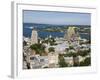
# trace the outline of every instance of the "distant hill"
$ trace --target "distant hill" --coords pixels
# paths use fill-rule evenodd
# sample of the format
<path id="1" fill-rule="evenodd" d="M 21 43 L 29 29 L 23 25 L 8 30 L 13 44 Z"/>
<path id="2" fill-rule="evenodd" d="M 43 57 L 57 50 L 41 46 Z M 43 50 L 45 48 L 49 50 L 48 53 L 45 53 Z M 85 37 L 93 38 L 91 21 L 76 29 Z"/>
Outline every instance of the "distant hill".
<path id="1" fill-rule="evenodd" d="M 71 26 L 80 27 L 90 27 L 90 25 L 61 25 L 49 24 L 44 24 L 32 23 L 23 23 L 23 26 L 27 26 L 40 27 L 44 28 L 49 27 L 67 27 Z"/>

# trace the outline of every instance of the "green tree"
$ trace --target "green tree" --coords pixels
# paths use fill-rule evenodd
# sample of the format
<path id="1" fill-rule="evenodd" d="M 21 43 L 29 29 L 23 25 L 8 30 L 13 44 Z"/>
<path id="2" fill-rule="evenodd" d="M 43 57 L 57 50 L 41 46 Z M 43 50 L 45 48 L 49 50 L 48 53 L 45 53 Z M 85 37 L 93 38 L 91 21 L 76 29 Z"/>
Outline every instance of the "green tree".
<path id="1" fill-rule="evenodd" d="M 55 39 L 51 37 L 52 38 L 48 38 L 47 40 L 42 41 L 42 43 L 48 43 L 46 44 L 50 43 L 50 45 L 56 45 L 55 41 L 56 43 Z"/>
<path id="2" fill-rule="evenodd" d="M 78 51 L 78 55 L 82 56 L 83 57 L 87 56 L 88 55 L 90 51 L 89 50 L 85 50 L 83 51 Z"/>
<path id="3" fill-rule="evenodd" d="M 54 47 L 50 47 L 48 50 L 50 51 L 48 52 L 55 52 L 55 51 Z"/>
<path id="4" fill-rule="evenodd" d="M 87 66 L 91 65 L 91 58 L 89 57 L 84 60 L 85 61 L 80 62 L 80 66 Z"/>
<path id="5" fill-rule="evenodd" d="M 66 63 L 63 55 L 59 55 L 58 59 L 59 57 L 59 62 L 58 62 L 60 67 L 68 67 L 68 64 Z"/>
<path id="6" fill-rule="evenodd" d="M 73 46 L 69 46 L 69 49 L 74 49 L 74 47 Z"/>
<path id="7" fill-rule="evenodd" d="M 23 41 L 23 46 L 26 46 L 27 44 L 27 42 L 25 41 Z"/>
<path id="8" fill-rule="evenodd" d="M 42 55 L 42 53 L 45 53 L 45 46 L 41 44 L 32 44 L 30 47 L 31 49 L 36 51 L 36 54 L 38 54 Z"/>

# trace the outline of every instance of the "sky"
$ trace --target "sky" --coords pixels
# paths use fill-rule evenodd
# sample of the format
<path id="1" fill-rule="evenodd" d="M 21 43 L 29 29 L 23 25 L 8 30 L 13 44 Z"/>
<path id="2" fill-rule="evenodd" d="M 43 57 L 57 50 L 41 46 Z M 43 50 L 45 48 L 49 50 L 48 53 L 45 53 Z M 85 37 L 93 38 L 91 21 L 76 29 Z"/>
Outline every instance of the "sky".
<path id="1" fill-rule="evenodd" d="M 36 11 L 24 10 L 23 13 L 23 22 L 26 23 L 34 23 L 45 24 L 49 24 L 64 25 L 91 25 L 91 14 L 89 13 L 77 13 L 73 12 L 75 13 L 71 12 L 59 12 L 45 11 Z"/>

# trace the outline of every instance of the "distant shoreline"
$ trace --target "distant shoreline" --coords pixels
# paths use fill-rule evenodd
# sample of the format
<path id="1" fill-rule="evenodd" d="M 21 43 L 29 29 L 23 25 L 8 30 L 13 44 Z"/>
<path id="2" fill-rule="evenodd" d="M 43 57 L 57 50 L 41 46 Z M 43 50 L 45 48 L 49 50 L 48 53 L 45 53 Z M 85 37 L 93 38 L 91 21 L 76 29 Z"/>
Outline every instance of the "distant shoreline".
<path id="1" fill-rule="evenodd" d="M 92 25 L 83 25 L 71 24 L 73 25 L 69 24 L 52 24 L 40 23 L 23 23 L 23 24 L 27 25 L 25 24 L 36 25 L 49 25 L 62 26 L 86 26 L 90 27 Z"/>
<path id="2" fill-rule="evenodd" d="M 38 36 L 41 38 L 45 38 L 51 35 L 53 37 L 64 37 L 65 32 L 67 31 L 68 27 L 73 27 L 73 26 L 78 28 L 79 29 L 79 33 L 81 37 L 86 39 L 90 39 L 91 35 L 91 26 L 89 25 L 57 25 L 43 24 L 29 23 L 23 23 L 23 36 L 27 37 L 31 37 L 31 33 L 33 28 L 37 30 L 38 32 Z"/>

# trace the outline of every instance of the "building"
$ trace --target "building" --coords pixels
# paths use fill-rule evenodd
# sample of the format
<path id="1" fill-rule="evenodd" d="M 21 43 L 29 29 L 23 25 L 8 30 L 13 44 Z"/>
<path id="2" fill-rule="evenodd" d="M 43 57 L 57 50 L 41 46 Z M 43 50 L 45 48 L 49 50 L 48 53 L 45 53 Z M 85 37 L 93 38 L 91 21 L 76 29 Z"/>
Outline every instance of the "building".
<path id="1" fill-rule="evenodd" d="M 49 53 L 48 57 L 49 63 L 49 67 L 52 68 L 57 67 L 58 61 L 58 54 L 50 53 Z"/>
<path id="2" fill-rule="evenodd" d="M 69 41 L 78 41 L 79 39 L 79 35 L 77 30 L 76 27 L 69 27 L 67 31 L 64 36 L 64 40 L 65 39 Z"/>
<path id="3" fill-rule="evenodd" d="M 64 42 L 55 46 L 55 52 L 62 54 L 64 54 L 64 51 L 66 54 L 65 50 L 68 49 L 69 49 L 69 44 L 66 42 Z"/>
<path id="4" fill-rule="evenodd" d="M 49 67 L 48 61 L 49 63 L 48 56 L 44 56 L 36 55 L 31 55 L 33 56 L 29 56 L 30 67 L 33 69 L 40 68 L 42 68 Z"/>
<path id="5" fill-rule="evenodd" d="M 38 34 L 36 30 L 34 29 L 32 30 L 31 39 L 31 44 L 39 43 L 38 42 Z"/>
<path id="6" fill-rule="evenodd" d="M 67 31 L 64 36 L 64 39 L 68 41 L 71 46 L 75 46 L 74 47 L 79 45 L 79 43 L 80 37 L 76 27 L 69 27 Z"/>
<path id="7" fill-rule="evenodd" d="M 74 65 L 73 61 L 73 57 L 64 57 L 65 61 L 68 65 L 68 67 L 70 67 Z"/>

